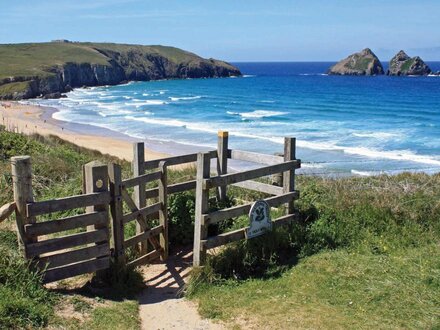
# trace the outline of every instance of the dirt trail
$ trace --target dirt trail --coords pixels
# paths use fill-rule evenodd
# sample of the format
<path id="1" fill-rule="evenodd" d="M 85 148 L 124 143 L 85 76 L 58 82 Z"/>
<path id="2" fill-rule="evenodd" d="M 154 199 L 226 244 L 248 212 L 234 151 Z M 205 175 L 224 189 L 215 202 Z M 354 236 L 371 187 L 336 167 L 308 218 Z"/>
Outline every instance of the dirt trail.
<path id="1" fill-rule="evenodd" d="M 198 313 L 196 304 L 183 298 L 179 297 L 179 293 L 183 287 L 188 277 L 191 265 L 192 257 L 192 253 L 188 251 L 180 251 L 177 254 L 170 256 L 166 263 L 159 263 L 150 265 L 143 268 L 143 272 L 148 287 L 144 291 L 139 298 L 140 310 L 140 316 L 143 330 L 172 329 L 186 330 L 203 329 L 213 330 L 224 329 L 221 325 L 215 324 L 208 320 L 202 319 Z"/>

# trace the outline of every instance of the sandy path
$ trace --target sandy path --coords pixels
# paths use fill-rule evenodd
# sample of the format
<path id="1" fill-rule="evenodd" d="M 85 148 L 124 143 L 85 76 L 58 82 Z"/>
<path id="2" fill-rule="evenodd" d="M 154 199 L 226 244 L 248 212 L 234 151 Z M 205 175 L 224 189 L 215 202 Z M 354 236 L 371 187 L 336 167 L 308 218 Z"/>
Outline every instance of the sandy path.
<path id="1" fill-rule="evenodd" d="M 179 297 L 179 293 L 188 277 L 190 270 L 192 259 L 192 253 L 187 251 L 181 251 L 175 255 L 170 256 L 166 263 L 162 263 L 152 264 L 143 268 L 144 275 L 148 287 L 144 291 L 139 298 L 140 310 L 140 316 L 143 330 L 172 329 L 186 330 L 201 329 L 216 330 L 225 328 L 221 325 L 215 324 L 208 320 L 202 319 L 198 313 L 196 304 L 183 298 Z"/>
<path id="2" fill-rule="evenodd" d="M 125 160 L 131 161 L 133 157 L 133 144 L 136 140 L 125 135 L 110 130 L 89 125 L 74 124 L 57 120 L 52 118 L 52 114 L 57 111 L 56 109 L 31 105 L 25 105 L 15 102 L 1 102 L 0 107 L 0 124 L 5 126 L 7 130 L 27 134 L 27 135 L 37 133 L 44 136 L 53 135 L 82 147 L 96 150 L 104 154 L 109 154 Z M 168 155 L 164 153 L 161 153 L 146 149 L 145 156 L 147 160 L 162 158 Z"/>

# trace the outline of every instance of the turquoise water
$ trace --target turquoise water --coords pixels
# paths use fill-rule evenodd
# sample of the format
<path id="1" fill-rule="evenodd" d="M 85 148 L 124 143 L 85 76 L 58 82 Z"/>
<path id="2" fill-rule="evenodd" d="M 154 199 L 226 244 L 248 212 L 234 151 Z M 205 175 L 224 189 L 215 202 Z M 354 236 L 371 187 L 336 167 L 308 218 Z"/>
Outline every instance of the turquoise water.
<path id="1" fill-rule="evenodd" d="M 360 175 L 368 175 L 382 172 L 395 173 L 405 170 L 432 172 L 440 172 L 440 77 L 347 77 L 322 75 L 332 63 L 237 63 L 245 76 L 239 78 L 179 80 L 130 83 L 126 85 L 73 90 L 66 99 L 41 101 L 37 103 L 58 107 L 60 111 L 53 116 L 66 121 L 96 125 L 133 136 L 138 139 L 162 143 L 165 150 L 168 142 L 182 143 L 197 151 L 203 146 L 215 147 L 217 130 L 229 130 L 231 148 L 269 153 L 281 152 L 284 135 L 297 137 L 298 155 L 304 162 L 303 173 L 336 173 Z M 433 70 L 440 70 L 440 63 L 429 63 Z"/>

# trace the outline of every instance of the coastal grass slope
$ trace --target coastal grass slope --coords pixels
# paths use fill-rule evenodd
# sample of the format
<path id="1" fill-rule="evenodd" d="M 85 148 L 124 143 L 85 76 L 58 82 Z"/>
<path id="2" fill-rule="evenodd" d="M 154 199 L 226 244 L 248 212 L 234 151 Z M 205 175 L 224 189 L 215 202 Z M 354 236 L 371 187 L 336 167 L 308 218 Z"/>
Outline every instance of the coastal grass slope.
<path id="1" fill-rule="evenodd" d="M 0 45 L 0 99 L 22 99 L 40 96 L 59 97 L 60 93 L 68 91 L 72 88 L 86 86 L 113 85 L 132 80 L 143 81 L 163 79 L 225 77 L 241 75 L 239 69 L 225 62 L 213 59 L 205 59 L 197 55 L 177 48 L 157 45 L 151 46 L 105 43 L 69 42 L 59 42 L 18 44 L 8 44 Z"/>

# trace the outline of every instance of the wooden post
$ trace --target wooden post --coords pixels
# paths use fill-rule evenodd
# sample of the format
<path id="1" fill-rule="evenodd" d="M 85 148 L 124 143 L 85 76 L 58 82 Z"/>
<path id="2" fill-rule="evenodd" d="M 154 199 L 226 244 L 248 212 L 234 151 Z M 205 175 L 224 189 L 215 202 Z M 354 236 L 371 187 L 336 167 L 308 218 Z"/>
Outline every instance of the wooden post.
<path id="1" fill-rule="evenodd" d="M 92 193 L 103 192 L 108 192 L 108 166 L 101 163 L 97 161 L 93 161 L 88 163 L 84 167 L 84 175 L 86 194 Z M 87 230 L 89 231 L 97 229 L 108 229 L 108 204 L 100 204 L 86 207 L 86 213 L 99 212 L 105 211 L 106 215 L 106 219 L 105 224 L 88 226 Z M 100 242 L 95 242 L 95 246 L 96 245 L 108 244 L 108 235 L 107 240 Z M 105 274 L 101 272 L 97 272 L 97 275 L 100 276 Z"/>
<path id="2" fill-rule="evenodd" d="M 159 164 L 159 168 L 162 173 L 158 188 L 159 194 L 159 201 L 161 204 L 161 208 L 159 212 L 159 224 L 163 226 L 163 231 L 160 235 L 160 245 L 163 250 L 161 257 L 162 262 L 168 258 L 168 230 L 167 207 L 167 167 L 165 161 L 161 161 Z"/>
<path id="3" fill-rule="evenodd" d="M 38 240 L 34 237 L 30 237 L 25 234 L 24 227 L 26 224 L 35 223 L 35 218 L 27 217 L 26 205 L 33 202 L 32 175 L 31 160 L 30 156 L 19 156 L 11 158 L 11 162 L 13 182 L 13 186 L 14 200 L 16 204 L 16 221 L 19 245 L 23 250 L 26 258 L 26 244 L 35 242 Z"/>
<path id="4" fill-rule="evenodd" d="M 197 169 L 196 192 L 195 219 L 194 241 L 193 262 L 193 266 L 200 266 L 204 264 L 206 257 L 206 251 L 200 242 L 207 238 L 207 226 L 203 222 L 203 214 L 209 213 L 208 212 L 209 189 L 204 189 L 203 180 L 210 177 L 210 157 L 209 153 L 199 153 L 197 157 Z"/>
<path id="5" fill-rule="evenodd" d="M 132 168 L 133 176 L 136 177 L 145 174 L 145 154 L 144 156 L 145 148 L 144 143 L 140 142 L 133 144 L 133 155 Z M 136 205 L 139 209 L 146 206 L 146 185 L 143 183 L 135 186 L 134 191 L 134 201 Z M 136 234 L 144 233 L 148 228 L 147 220 L 145 216 L 137 219 L 136 226 Z M 146 241 L 141 243 L 140 242 L 139 252 L 142 254 L 146 254 L 148 251 L 148 242 Z"/>
<path id="6" fill-rule="evenodd" d="M 217 151 L 218 155 L 217 160 L 217 171 L 218 175 L 227 174 L 228 152 L 228 131 L 218 131 L 218 144 Z M 227 194 L 227 186 L 219 186 L 218 189 L 218 196 L 220 201 L 225 201 Z"/>
<path id="7" fill-rule="evenodd" d="M 114 254 L 115 262 L 121 267 L 125 267 L 124 233 L 123 212 L 122 192 L 121 179 L 121 169 L 120 165 L 116 164 L 110 164 L 109 169 L 110 191 L 112 200 L 110 206 L 112 218 L 112 246 L 114 249 Z"/>
<path id="8" fill-rule="evenodd" d="M 284 161 L 296 160 L 296 139 L 294 138 L 285 137 L 284 146 Z M 291 192 L 295 190 L 295 171 L 293 168 L 292 170 L 284 172 L 283 177 L 283 193 Z M 294 214 L 294 205 L 292 200 L 291 202 L 287 203 L 286 214 Z"/>

